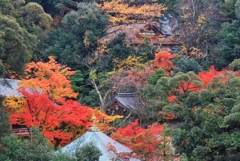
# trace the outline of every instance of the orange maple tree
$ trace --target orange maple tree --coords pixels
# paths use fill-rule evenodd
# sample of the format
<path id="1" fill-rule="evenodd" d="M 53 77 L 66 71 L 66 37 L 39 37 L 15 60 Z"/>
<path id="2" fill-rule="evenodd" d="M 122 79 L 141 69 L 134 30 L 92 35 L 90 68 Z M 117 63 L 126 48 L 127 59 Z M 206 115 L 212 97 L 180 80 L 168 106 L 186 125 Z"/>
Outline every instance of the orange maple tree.
<path id="1" fill-rule="evenodd" d="M 174 66 L 171 60 L 172 59 L 176 57 L 176 54 L 172 54 L 171 55 L 170 50 L 165 50 L 167 51 L 162 51 L 155 54 L 155 58 L 153 62 L 153 65 L 158 68 L 160 68 L 164 70 L 165 70 L 165 71 L 168 76 L 170 75 L 172 70 L 174 67 Z"/>
<path id="2" fill-rule="evenodd" d="M 49 56 L 49 62 L 43 63 L 45 62 L 32 62 L 26 65 L 26 67 L 25 71 L 27 75 L 24 80 L 23 78 L 19 83 L 20 90 L 22 88 L 32 88 L 41 90 L 41 92 L 48 94 L 52 100 L 57 101 L 62 98 L 76 98 L 78 94 L 71 88 L 70 76 L 74 75 L 76 73 L 73 71 L 71 71 L 71 68 L 59 64 L 55 61 L 53 56 Z"/>
<path id="3" fill-rule="evenodd" d="M 35 90 L 27 89 L 24 88 L 19 91 L 24 97 L 22 101 L 22 106 L 17 112 L 8 103 L 10 103 L 15 100 L 8 100 L 10 99 L 5 100 L 5 105 L 9 106 L 9 112 L 11 113 L 10 118 L 12 124 L 19 125 L 24 125 L 29 129 L 34 126 L 38 127 L 42 131 L 46 138 L 48 138 L 56 147 L 59 145 L 65 145 L 77 135 L 82 133 L 86 131 L 91 123 L 91 117 L 93 114 L 93 110 L 90 108 L 85 106 L 81 106 L 78 102 L 70 100 L 64 101 L 61 102 L 61 105 L 57 104 L 51 100 L 47 94 L 39 94 L 39 92 Z"/>
<path id="4" fill-rule="evenodd" d="M 125 145 L 131 149 L 133 150 L 133 152 L 128 154 L 124 153 L 122 154 L 118 154 L 123 158 L 134 158 L 143 159 L 151 161 L 155 158 L 159 157 L 159 154 L 162 155 L 162 152 L 159 151 L 162 151 L 158 148 L 165 140 L 161 136 L 162 133 L 164 128 L 164 125 L 160 125 L 157 123 L 155 123 L 150 126 L 149 125 L 147 129 L 142 128 L 138 123 L 138 119 L 133 122 L 129 124 L 126 127 L 122 128 L 118 128 L 115 133 L 114 131 L 111 136 L 111 137 L 117 141 Z M 114 151 L 114 149 L 110 144 L 108 148 L 112 151 Z M 168 138 L 167 142 L 170 142 L 170 138 Z"/>
<path id="5" fill-rule="evenodd" d="M 19 93 L 23 96 L 19 97 L 11 96 L 6 98 L 3 103 L 9 110 L 11 123 L 17 125 L 23 125 L 30 129 L 30 128 L 35 126 L 39 128 L 48 139 L 57 147 L 60 145 L 62 146 L 84 133 L 92 123 L 91 117 L 95 114 L 101 130 L 109 130 L 108 123 L 113 121 L 117 118 L 121 118 L 121 116 L 108 116 L 97 109 L 93 109 L 87 106 L 83 106 L 76 101 L 75 101 L 70 98 L 74 98 L 78 95 L 71 88 L 71 84 L 69 78 L 74 72 L 68 67 L 59 65 L 51 56 L 50 61 L 46 63 L 40 62 L 35 63 L 33 62 L 27 65 L 26 72 L 29 74 L 26 80 L 21 80 L 19 84 L 20 86 Z"/>
<path id="6" fill-rule="evenodd" d="M 122 118 L 119 116 L 108 116 L 101 112 L 97 109 L 93 109 L 87 106 L 80 105 L 77 101 L 69 100 L 61 101 L 61 104 L 58 104 L 49 99 L 49 96 L 46 94 L 40 94 L 37 90 L 24 88 L 19 91 L 24 97 L 21 102 L 20 108 L 17 112 L 10 104 L 14 101 L 11 97 L 5 100 L 4 104 L 9 107 L 8 109 L 11 115 L 10 116 L 11 123 L 17 125 L 24 125 L 28 128 L 34 127 L 39 127 L 47 139 L 48 138 L 57 148 L 60 144 L 62 146 L 67 144 L 72 140 L 81 135 L 87 130 L 92 123 L 91 119 L 93 115 L 97 115 L 97 122 L 100 122 L 98 127 L 102 130 L 109 130 L 108 122 L 111 122 L 117 118 Z"/>

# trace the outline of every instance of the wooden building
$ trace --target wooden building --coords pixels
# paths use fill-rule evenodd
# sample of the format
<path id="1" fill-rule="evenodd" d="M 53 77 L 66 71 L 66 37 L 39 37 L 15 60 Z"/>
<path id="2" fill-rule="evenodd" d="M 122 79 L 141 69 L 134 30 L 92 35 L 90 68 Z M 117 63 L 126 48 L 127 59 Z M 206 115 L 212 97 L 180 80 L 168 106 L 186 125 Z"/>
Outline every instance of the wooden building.
<path id="1" fill-rule="evenodd" d="M 107 33 L 106 36 L 102 37 L 100 41 L 103 41 L 107 43 L 109 42 L 119 34 L 121 33 L 125 33 L 126 35 L 126 41 L 127 41 L 132 45 L 137 45 L 141 44 L 146 37 L 150 39 L 152 44 L 153 45 L 166 47 L 170 47 L 176 45 L 180 44 L 179 43 L 173 40 L 171 36 L 167 35 L 164 35 L 161 31 L 158 26 L 152 23 L 133 23 L 135 24 L 118 25 L 120 26 L 111 27 L 107 29 Z"/>
<path id="2" fill-rule="evenodd" d="M 138 109 L 138 103 L 136 94 L 132 93 L 117 93 L 117 94 L 110 102 L 105 105 L 104 110 L 108 115 L 122 115 L 126 116 L 131 112 Z"/>

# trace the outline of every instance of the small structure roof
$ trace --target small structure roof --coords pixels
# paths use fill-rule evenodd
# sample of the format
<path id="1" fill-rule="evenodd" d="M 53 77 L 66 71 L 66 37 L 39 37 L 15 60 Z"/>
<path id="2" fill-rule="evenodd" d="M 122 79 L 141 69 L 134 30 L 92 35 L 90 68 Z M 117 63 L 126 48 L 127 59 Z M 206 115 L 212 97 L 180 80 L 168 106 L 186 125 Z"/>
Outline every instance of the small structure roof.
<path id="1" fill-rule="evenodd" d="M 14 79 L 0 78 L 0 97 L 17 96 L 23 96 L 18 90 L 19 87 L 18 82 L 21 80 Z M 39 89 L 35 88 L 28 88 L 27 86 L 27 91 L 30 93 L 34 92 L 32 91 L 36 91 L 40 94 L 44 93 L 43 92 L 42 90 L 38 88 Z"/>
<path id="2" fill-rule="evenodd" d="M 135 110 L 138 108 L 138 103 L 136 95 L 133 93 L 118 93 L 115 97 L 114 99 L 122 105 L 122 106 Z"/>
<path id="3" fill-rule="evenodd" d="M 109 115 L 122 115 L 126 116 L 132 112 L 136 111 L 138 108 L 139 104 L 138 99 L 135 93 L 117 93 L 117 95 L 112 98 L 110 102 L 107 103 L 104 107 L 104 111 Z"/>
<path id="4" fill-rule="evenodd" d="M 11 95 L 17 96 L 21 96 L 22 95 L 18 92 L 17 88 L 18 90 L 18 84 L 19 80 L 13 79 L 0 78 L 0 97 L 7 97 Z"/>
<path id="5" fill-rule="evenodd" d="M 115 147 L 118 153 L 125 152 L 131 152 L 132 150 L 128 148 L 114 140 L 109 137 L 105 134 L 98 130 L 93 130 L 95 131 L 89 131 L 84 134 L 80 137 L 71 143 L 61 149 L 62 152 L 66 152 L 70 154 L 71 155 L 73 155 L 77 148 L 80 147 L 84 146 L 87 143 L 93 143 L 93 145 L 97 146 L 102 152 L 102 154 L 104 155 L 100 156 L 99 161 L 111 161 L 116 158 L 117 158 L 117 155 L 111 151 L 108 151 L 107 145 L 110 144 Z M 131 158 L 130 161 L 140 161 L 137 159 Z"/>

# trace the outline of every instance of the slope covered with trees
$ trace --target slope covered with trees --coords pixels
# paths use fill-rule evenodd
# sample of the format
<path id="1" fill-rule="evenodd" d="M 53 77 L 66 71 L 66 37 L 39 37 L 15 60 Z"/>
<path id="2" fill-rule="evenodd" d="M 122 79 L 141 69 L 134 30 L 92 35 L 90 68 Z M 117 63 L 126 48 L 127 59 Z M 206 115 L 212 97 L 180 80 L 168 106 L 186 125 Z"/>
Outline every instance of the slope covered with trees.
<path id="1" fill-rule="evenodd" d="M 133 157 L 143 160 L 172 159 L 178 155 L 173 155 L 173 150 L 186 160 L 239 160 L 240 156 L 239 109 L 239 86 L 240 82 L 239 67 L 239 36 L 240 0 L 221 1 L 211 0 L 116 0 L 51 0 L 47 1 L 39 0 L 1 0 L 0 5 L 0 74 L 2 78 L 20 79 L 19 88 L 22 97 L 11 96 L 6 98 L 1 98 L 0 131 L 0 158 L 4 160 L 28 160 L 28 156 L 35 160 L 39 160 L 38 156 L 47 160 L 74 160 L 74 158 L 65 154 L 53 155 L 53 150 L 68 143 L 83 134 L 92 123 L 91 116 L 96 115 L 99 128 L 110 136 L 133 150 L 134 154 L 116 154 L 122 157 Z M 105 105 L 118 93 L 134 93 L 137 97 L 138 108 L 130 112 L 126 117 L 114 115 L 105 115 Z M 120 32 L 107 42 L 101 40 L 110 33 L 108 29 L 134 24 L 146 24 L 151 26 L 146 30 L 142 29 L 130 39 L 142 37 L 141 43 L 132 43 L 125 33 Z M 162 27 L 159 22 L 159 18 L 168 14 L 174 16 L 177 20 L 177 27 L 172 31 L 172 35 L 165 35 L 160 32 Z M 8 123 L 26 127 L 33 130 L 33 135 L 26 140 L 20 139 L 13 135 L 7 136 L 12 132 Z M 166 46 L 162 44 L 157 45 L 152 42 L 159 36 L 164 40 L 169 38 L 177 42 Z M 97 158 L 101 154 L 95 149 Z M 116 152 L 113 147 L 108 147 L 111 151 Z M 81 150 L 76 156 L 82 156 Z M 33 157 L 38 151 L 40 155 Z M 180 126 L 175 125 L 176 121 Z"/>

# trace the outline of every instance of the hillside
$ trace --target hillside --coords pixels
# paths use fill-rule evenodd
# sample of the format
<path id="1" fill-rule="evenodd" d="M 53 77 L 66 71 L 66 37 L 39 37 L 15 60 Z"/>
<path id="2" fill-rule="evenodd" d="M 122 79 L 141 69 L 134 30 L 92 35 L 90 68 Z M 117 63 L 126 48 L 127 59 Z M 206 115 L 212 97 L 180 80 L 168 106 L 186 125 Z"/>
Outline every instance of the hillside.
<path id="1" fill-rule="evenodd" d="M 135 150 L 136 156 L 146 160 L 154 160 L 158 155 L 168 160 L 169 156 L 174 157 L 171 148 L 175 147 L 175 153 L 188 160 L 240 160 L 240 125 L 239 93 L 240 83 L 239 67 L 240 59 L 240 0 L 217 1 L 213 0 L 70 0 L 63 1 L 57 0 L 47 1 L 43 0 L 1 0 L 0 5 L 0 71 L 1 79 L 11 79 L 20 80 L 19 91 L 24 97 L 2 97 L 2 110 L 7 109 L 0 118 L 3 122 L 4 130 L 0 131 L 2 138 L 9 134 L 8 123 L 25 127 L 30 130 L 33 126 L 38 127 L 40 132 L 57 148 L 65 145 L 83 134 L 90 127 L 92 115 L 96 115 L 101 130 L 121 143 Z M 149 135 L 155 139 L 148 138 L 146 143 L 141 139 Z M 161 135 L 165 138 L 159 142 L 157 135 Z M 170 124 L 168 129 L 163 123 Z M 10 121 L 5 121 L 9 114 Z M 179 125 L 172 128 L 172 123 Z M 140 155 L 143 148 L 145 153 Z"/>

